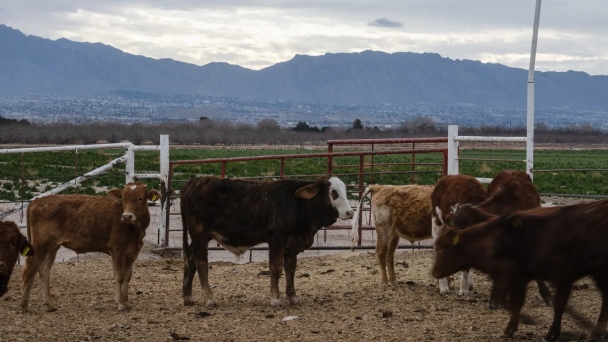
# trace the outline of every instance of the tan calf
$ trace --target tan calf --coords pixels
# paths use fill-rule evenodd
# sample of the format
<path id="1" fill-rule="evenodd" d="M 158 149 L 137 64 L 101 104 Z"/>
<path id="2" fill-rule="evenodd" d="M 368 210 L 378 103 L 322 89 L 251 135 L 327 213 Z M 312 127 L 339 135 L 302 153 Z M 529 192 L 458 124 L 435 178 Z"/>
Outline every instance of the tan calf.
<path id="1" fill-rule="evenodd" d="M 28 311 L 29 294 L 36 272 L 39 271 L 42 282 L 43 297 L 49 312 L 56 309 L 49 290 L 50 272 L 57 252 L 61 245 L 78 253 L 99 252 L 111 255 L 115 284 L 115 299 L 119 310 L 127 310 L 128 286 L 132 272 L 132 264 L 136 260 L 143 243 L 145 231 L 149 224 L 150 218 L 147 201 L 160 199 L 160 193 L 155 190 L 147 190 L 143 183 L 128 183 L 123 190 L 114 188 L 107 191 L 107 196 L 65 195 L 55 195 L 37 199 L 30 204 L 27 211 L 28 236 L 36 252 L 35 256 L 28 256 L 23 274 L 23 292 L 21 302 L 22 313 Z"/>
<path id="2" fill-rule="evenodd" d="M 434 186 L 406 185 L 401 186 L 379 185 L 371 185 L 364 192 L 357 208 L 359 213 L 364 198 L 368 193 L 372 192 L 371 205 L 371 213 L 377 233 L 376 251 L 380 268 L 383 284 L 396 284 L 396 278 L 394 268 L 394 255 L 400 238 L 406 239 L 411 243 L 432 238 L 431 223 L 432 212 L 431 207 L 431 194 Z M 355 244 L 358 239 L 358 222 L 356 214 L 352 224 Z M 388 276 L 386 271 L 388 267 Z"/>

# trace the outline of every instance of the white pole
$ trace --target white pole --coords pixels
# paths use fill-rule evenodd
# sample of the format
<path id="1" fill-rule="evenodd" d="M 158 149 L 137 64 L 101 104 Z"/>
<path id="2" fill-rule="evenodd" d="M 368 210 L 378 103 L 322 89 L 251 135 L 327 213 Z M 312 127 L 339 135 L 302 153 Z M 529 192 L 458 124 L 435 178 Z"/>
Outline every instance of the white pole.
<path id="1" fill-rule="evenodd" d="M 455 139 L 458 137 L 458 125 L 449 125 L 448 128 L 448 175 L 455 175 L 459 174 L 458 151 L 459 142 Z"/>
<path id="2" fill-rule="evenodd" d="M 126 175 L 125 176 L 125 184 L 127 184 L 135 181 L 134 174 L 135 176 L 135 171 L 134 160 L 135 162 L 134 153 L 134 146 L 135 145 L 131 144 L 127 147 L 126 154 L 126 158 L 127 158 L 125 166 Z"/>
<path id="3" fill-rule="evenodd" d="M 170 195 L 166 192 L 169 188 L 168 182 L 169 170 L 169 135 L 160 135 L 160 168 L 161 190 L 164 189 L 163 197 L 164 195 L 166 197 Z M 167 215 L 167 210 L 161 205 L 161 219 L 159 225 L 159 238 L 157 242 L 161 246 L 161 236 L 163 240 L 164 238 L 166 233 Z M 164 198 L 160 201 L 166 205 L 170 204 L 169 198 Z M 164 240 L 163 245 L 165 244 Z"/>
<path id="4" fill-rule="evenodd" d="M 526 172 L 533 180 L 533 163 L 534 141 L 534 74 L 536 53 L 537 47 L 538 33 L 541 5 L 541 0 L 537 0 L 535 11 L 532 42 L 527 86 L 527 132 L 526 155 Z"/>

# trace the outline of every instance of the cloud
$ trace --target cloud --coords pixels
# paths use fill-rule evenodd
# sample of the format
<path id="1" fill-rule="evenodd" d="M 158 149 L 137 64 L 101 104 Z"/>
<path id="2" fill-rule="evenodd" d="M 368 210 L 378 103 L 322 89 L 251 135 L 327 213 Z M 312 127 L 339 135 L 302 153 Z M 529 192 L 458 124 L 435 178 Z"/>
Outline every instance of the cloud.
<path id="1" fill-rule="evenodd" d="M 386 18 L 378 18 L 368 24 L 368 26 L 382 27 L 385 28 L 400 28 L 404 25 L 401 22 L 393 21 Z"/>
<path id="2" fill-rule="evenodd" d="M 472 59 L 527 69 L 531 42 L 534 1 L 526 0 L 494 1 L 464 0 L 244 0 L 177 0 L 169 2 L 158 0 L 67 0 L 59 1 L 37 0 L 1 0 L 0 22 L 20 30 L 26 34 L 55 39 L 63 37 L 77 41 L 101 42 L 131 53 L 158 58 L 170 58 L 200 65 L 212 62 L 226 62 L 254 69 L 258 69 L 293 58 L 297 54 L 320 55 L 327 53 L 358 52 L 366 50 L 428 52 L 434 52 L 453 59 Z M 604 17 L 608 10 L 608 0 L 553 0 L 542 5 L 537 62 L 537 70 L 553 70 L 554 61 L 556 71 L 582 70 L 592 74 L 608 74 L 608 40 L 605 36 L 608 24 Z M 398 22 L 386 19 L 387 13 Z M 399 29 L 406 22 L 408 30 Z"/>

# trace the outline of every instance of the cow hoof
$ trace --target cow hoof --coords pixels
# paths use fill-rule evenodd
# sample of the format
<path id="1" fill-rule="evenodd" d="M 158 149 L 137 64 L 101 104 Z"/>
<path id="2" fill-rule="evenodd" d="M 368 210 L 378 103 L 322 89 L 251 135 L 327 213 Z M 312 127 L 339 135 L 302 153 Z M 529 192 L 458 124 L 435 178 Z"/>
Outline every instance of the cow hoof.
<path id="1" fill-rule="evenodd" d="M 21 313 L 24 314 L 30 313 L 29 312 L 29 311 L 28 307 L 22 307 L 21 309 Z"/>
<path id="2" fill-rule="evenodd" d="M 550 300 L 546 300 L 545 302 L 546 306 L 551 307 L 553 307 L 553 302 Z"/>
<path id="3" fill-rule="evenodd" d="M 192 299 L 191 297 L 186 297 L 182 300 L 184 300 L 184 306 L 194 306 L 195 304 L 195 303 Z"/>
<path id="4" fill-rule="evenodd" d="M 118 307 L 118 311 L 124 312 L 125 311 L 129 310 L 129 307 L 127 305 L 123 304 L 119 304 Z"/>
<path id="5" fill-rule="evenodd" d="M 213 299 L 208 299 L 206 302 L 206 306 L 207 308 L 211 308 L 217 306 L 217 304 L 215 300 Z"/>
<path id="6" fill-rule="evenodd" d="M 460 290 L 459 292 L 459 296 L 467 296 L 469 295 L 469 291 L 467 290 Z"/>
<path id="7" fill-rule="evenodd" d="M 441 295 L 445 295 L 449 293 L 449 288 L 440 288 L 439 292 Z"/>
<path id="8" fill-rule="evenodd" d="M 489 305 L 488 303 L 487 309 L 490 310 L 496 310 L 498 309 L 498 305 L 496 304 L 490 303 Z"/>
<path id="9" fill-rule="evenodd" d="M 270 304 L 272 307 L 276 307 L 281 306 L 281 300 L 278 298 L 271 298 L 270 300 Z"/>
<path id="10" fill-rule="evenodd" d="M 292 305 L 299 305 L 300 303 L 299 299 L 298 298 L 294 296 L 295 297 L 288 297 L 287 299 L 289 304 Z"/>
<path id="11" fill-rule="evenodd" d="M 57 311 L 57 308 L 54 306 L 47 306 L 47 312 L 53 312 Z"/>

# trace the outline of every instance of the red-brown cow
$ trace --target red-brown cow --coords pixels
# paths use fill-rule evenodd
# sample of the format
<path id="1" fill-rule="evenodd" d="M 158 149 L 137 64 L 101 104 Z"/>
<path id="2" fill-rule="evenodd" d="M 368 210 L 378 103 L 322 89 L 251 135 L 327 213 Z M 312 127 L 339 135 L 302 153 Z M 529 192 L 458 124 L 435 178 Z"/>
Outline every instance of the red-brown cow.
<path id="1" fill-rule="evenodd" d="M 144 184 L 137 182 L 127 184 L 123 190 L 114 188 L 107 191 L 107 196 L 65 195 L 54 195 L 33 200 L 27 210 L 28 236 L 37 253 L 27 258 L 23 278 L 23 292 L 21 300 L 22 313 L 28 311 L 29 294 L 36 272 L 40 269 L 43 295 L 48 311 L 56 310 L 49 288 L 50 272 L 59 248 L 63 246 L 78 253 L 101 252 L 111 256 L 115 283 L 115 300 L 120 311 L 127 309 L 128 293 L 128 285 L 131 278 L 133 263 L 136 259 L 143 244 L 143 239 L 150 221 L 150 216 L 147 200 L 155 201 L 162 196 L 155 190 L 148 190 Z"/>
<path id="2" fill-rule="evenodd" d="M 561 328 L 561 320 L 574 282 L 586 276 L 591 276 L 595 281 L 602 294 L 602 304 L 599 318 L 591 337 L 598 339 L 605 333 L 608 319 L 608 248 L 608 199 L 599 201 L 558 207 L 538 208 L 492 219 L 463 230 L 448 229 L 436 241 L 436 258 L 432 273 L 437 278 L 456 272 L 464 267 L 473 267 L 492 275 L 495 282 L 499 282 L 509 296 L 511 318 L 503 334 L 512 338 L 518 327 L 520 311 L 524 303 L 527 285 L 532 280 L 538 279 L 552 282 L 556 287 L 553 322 L 544 340 L 552 342 L 558 339 Z"/>
<path id="3" fill-rule="evenodd" d="M 206 305 L 211 306 L 216 304 L 208 280 L 208 262 L 207 247 L 210 240 L 214 239 L 228 250 L 236 255 L 241 255 L 250 248 L 261 243 L 269 243 L 269 266 L 271 275 L 270 294 L 270 305 L 275 306 L 280 305 L 278 282 L 284 266 L 286 278 L 286 293 L 289 304 L 299 303 L 295 294 L 294 279 L 298 254 L 313 244 L 315 235 L 319 229 L 334 224 L 338 218 L 349 219 L 353 217 L 353 212 L 348 203 L 345 184 L 337 177 L 320 177 L 315 182 L 290 179 L 261 182 L 234 179 L 222 179 L 214 177 L 192 178 L 182 189 L 180 194 L 183 229 L 183 254 L 185 263 L 182 293 L 185 305 L 194 305 L 191 295 L 194 275 L 198 271 L 201 285 L 206 296 Z M 188 245 L 188 235 L 192 241 Z"/>
<path id="4" fill-rule="evenodd" d="M 20 254 L 24 256 L 30 256 L 34 255 L 34 250 L 32 246 L 24 235 L 20 233 L 19 229 L 15 223 L 11 221 L 0 221 L 0 298 L 8 291 L 8 285 L 14 266 L 18 259 Z"/>
<path id="5" fill-rule="evenodd" d="M 440 178 L 437 183 L 431 195 L 432 220 L 432 236 L 435 241 L 443 229 L 447 227 L 447 223 L 451 216 L 457 208 L 465 204 L 477 204 L 483 202 L 487 197 L 487 193 L 484 187 L 476 178 L 465 175 L 448 175 Z M 472 287 L 472 275 L 467 271 L 462 272 L 459 295 L 466 295 Z M 439 289 L 441 294 L 449 293 L 449 286 L 447 278 L 439 279 Z"/>
<path id="6" fill-rule="evenodd" d="M 459 208 L 451 221 L 451 225 L 458 229 L 462 229 L 487 220 L 494 215 L 503 215 L 510 214 L 516 211 L 538 208 L 542 205 L 539 193 L 528 174 L 522 171 L 508 170 L 503 170 L 496 175 L 488 187 L 488 198 L 484 201 L 477 205 L 466 205 Z M 493 284 L 489 302 L 489 309 L 495 309 L 499 306 L 501 294 L 497 284 Z M 547 305 L 551 305 L 552 301 L 550 292 L 546 284 L 542 280 L 537 282 L 541 296 Z"/>

